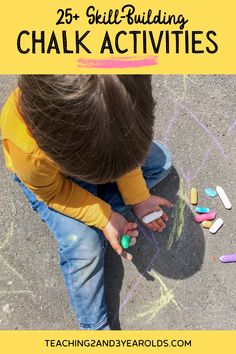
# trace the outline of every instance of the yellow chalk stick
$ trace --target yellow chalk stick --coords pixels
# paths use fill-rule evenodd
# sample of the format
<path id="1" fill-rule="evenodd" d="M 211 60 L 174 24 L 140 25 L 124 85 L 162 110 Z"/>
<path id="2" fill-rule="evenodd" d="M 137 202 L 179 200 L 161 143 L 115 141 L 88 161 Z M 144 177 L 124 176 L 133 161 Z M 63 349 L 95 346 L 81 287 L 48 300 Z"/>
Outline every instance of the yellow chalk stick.
<path id="1" fill-rule="evenodd" d="M 190 192 L 190 203 L 196 205 L 198 202 L 198 192 L 196 188 L 192 188 Z"/>
<path id="2" fill-rule="evenodd" d="M 212 227 L 212 222 L 210 221 L 203 221 L 202 224 L 203 227 L 209 229 L 210 229 L 211 225 Z"/>

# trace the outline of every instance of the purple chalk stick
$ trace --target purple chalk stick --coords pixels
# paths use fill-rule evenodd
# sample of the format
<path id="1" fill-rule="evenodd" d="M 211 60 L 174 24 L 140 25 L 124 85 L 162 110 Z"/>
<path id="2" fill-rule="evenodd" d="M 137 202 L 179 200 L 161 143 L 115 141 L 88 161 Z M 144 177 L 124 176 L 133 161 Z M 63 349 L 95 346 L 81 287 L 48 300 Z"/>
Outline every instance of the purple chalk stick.
<path id="1" fill-rule="evenodd" d="M 224 255 L 220 257 L 220 261 L 225 263 L 232 262 L 236 262 L 236 254 L 227 254 L 229 255 Z"/>

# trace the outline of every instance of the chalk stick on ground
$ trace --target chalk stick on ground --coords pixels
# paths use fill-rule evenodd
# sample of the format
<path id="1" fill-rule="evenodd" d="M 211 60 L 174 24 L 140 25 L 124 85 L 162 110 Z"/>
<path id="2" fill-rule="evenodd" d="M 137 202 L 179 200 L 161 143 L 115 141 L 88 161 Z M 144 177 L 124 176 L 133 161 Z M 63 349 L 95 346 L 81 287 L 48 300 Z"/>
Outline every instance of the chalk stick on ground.
<path id="1" fill-rule="evenodd" d="M 213 234 L 214 234 L 221 228 L 223 224 L 223 220 L 221 218 L 217 218 L 217 219 L 210 228 L 209 231 L 210 232 Z"/>
<path id="2" fill-rule="evenodd" d="M 236 262 L 236 254 L 227 254 L 229 255 L 224 255 L 220 257 L 220 261 L 224 263 L 235 262 Z"/>
<path id="3" fill-rule="evenodd" d="M 223 188 L 219 186 L 218 187 L 217 185 L 216 190 L 222 202 L 226 209 L 231 209 L 232 207 L 232 206 Z"/>
<path id="4" fill-rule="evenodd" d="M 212 198 L 216 196 L 217 194 L 217 193 L 214 189 L 210 188 L 205 188 L 207 189 L 204 189 L 205 194 L 211 197 Z"/>
<path id="5" fill-rule="evenodd" d="M 190 203 L 193 205 L 197 205 L 198 203 L 198 190 L 195 188 L 191 188 L 190 193 Z"/>

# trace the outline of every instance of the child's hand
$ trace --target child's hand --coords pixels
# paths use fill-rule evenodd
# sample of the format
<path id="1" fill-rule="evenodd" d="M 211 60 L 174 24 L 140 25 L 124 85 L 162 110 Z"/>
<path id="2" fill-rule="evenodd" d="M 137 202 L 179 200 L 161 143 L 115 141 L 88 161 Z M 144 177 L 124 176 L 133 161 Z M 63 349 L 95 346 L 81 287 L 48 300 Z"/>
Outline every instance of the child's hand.
<path id="1" fill-rule="evenodd" d="M 139 219 L 142 220 L 142 218 L 146 215 L 156 211 L 160 211 L 161 207 L 159 206 L 164 206 L 169 208 L 173 206 L 173 204 L 166 199 L 153 195 L 151 195 L 148 199 L 138 204 L 134 205 L 134 212 Z M 168 219 L 168 217 L 164 211 L 162 217 L 151 222 L 145 225 L 154 231 L 162 232 L 165 227 L 166 227 L 165 223 Z"/>
<path id="2" fill-rule="evenodd" d="M 103 230 L 103 233 L 106 238 L 109 242 L 116 253 L 130 260 L 132 259 L 132 255 L 128 253 L 121 247 L 120 242 L 120 238 L 122 234 L 127 234 L 131 236 L 131 240 L 136 237 L 138 236 L 137 224 L 135 223 L 129 223 L 123 216 L 116 212 L 112 211 L 110 218 L 108 222 Z"/>

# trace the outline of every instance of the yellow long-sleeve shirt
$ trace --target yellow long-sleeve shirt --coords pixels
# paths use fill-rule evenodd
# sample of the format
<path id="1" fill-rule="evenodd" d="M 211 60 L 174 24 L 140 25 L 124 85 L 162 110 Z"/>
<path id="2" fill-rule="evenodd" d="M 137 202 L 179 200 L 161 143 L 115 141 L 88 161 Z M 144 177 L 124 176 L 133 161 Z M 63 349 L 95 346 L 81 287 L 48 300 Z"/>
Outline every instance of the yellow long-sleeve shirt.
<path id="1" fill-rule="evenodd" d="M 111 213 L 111 206 L 87 191 L 63 175 L 57 165 L 38 147 L 36 142 L 29 133 L 23 120 L 19 115 L 16 108 L 17 94 L 17 89 L 9 97 L 3 108 L 0 118 L 0 128 L 2 136 L 2 140 L 3 150 L 6 166 L 12 173 L 16 173 L 20 179 L 36 196 L 39 200 L 44 202 L 51 208 L 70 217 L 80 220 L 88 225 L 103 229 L 108 221 Z M 144 179 L 140 167 L 121 177 L 117 182 L 118 188 L 126 205 L 127 204 L 134 205 L 148 198 L 149 192 Z"/>

